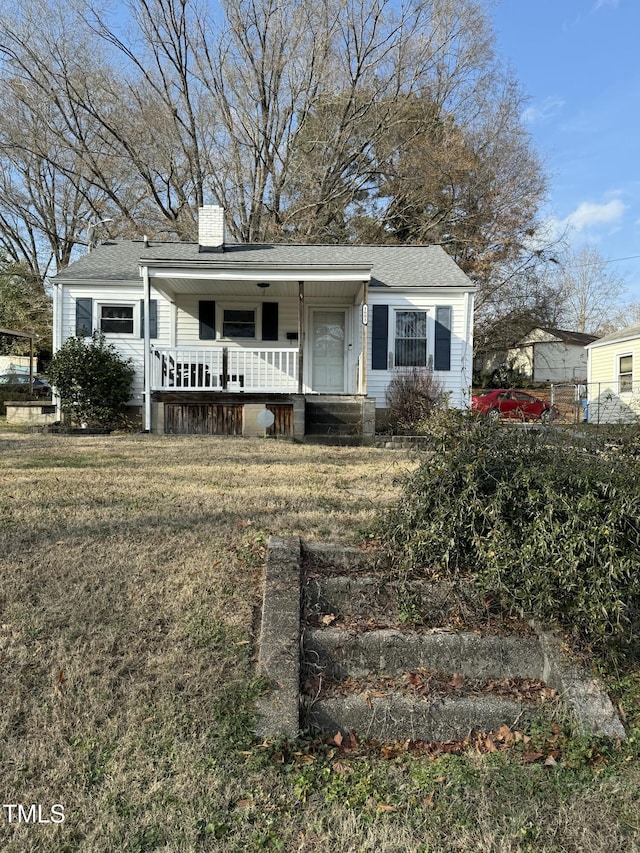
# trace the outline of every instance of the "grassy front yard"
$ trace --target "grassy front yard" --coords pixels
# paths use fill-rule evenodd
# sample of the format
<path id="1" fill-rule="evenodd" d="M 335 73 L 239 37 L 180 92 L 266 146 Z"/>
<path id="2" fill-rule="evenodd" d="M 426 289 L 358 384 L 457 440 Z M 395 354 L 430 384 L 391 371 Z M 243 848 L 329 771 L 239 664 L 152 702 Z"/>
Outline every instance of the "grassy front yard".
<path id="1" fill-rule="evenodd" d="M 296 745 L 255 743 L 251 733 L 253 700 L 260 688 L 254 677 L 254 654 L 264 548 L 271 533 L 352 543 L 397 493 L 396 478 L 415 465 L 404 453 L 364 448 L 326 448 L 260 440 L 141 436 L 59 437 L 0 432 L 0 679 L 1 773 L 0 849 L 14 853 L 81 851 L 361 851 L 618 851 L 640 850 L 640 668 L 619 674 L 618 689 L 634 736 L 619 750 L 591 739 L 565 739 L 561 725 L 524 748 L 479 750 L 472 744 L 454 753 L 394 749 L 346 750 L 305 740 Z M 19 822 L 13 805 L 40 804 L 42 821 L 60 814 L 52 805 L 64 805 L 64 822 Z"/>

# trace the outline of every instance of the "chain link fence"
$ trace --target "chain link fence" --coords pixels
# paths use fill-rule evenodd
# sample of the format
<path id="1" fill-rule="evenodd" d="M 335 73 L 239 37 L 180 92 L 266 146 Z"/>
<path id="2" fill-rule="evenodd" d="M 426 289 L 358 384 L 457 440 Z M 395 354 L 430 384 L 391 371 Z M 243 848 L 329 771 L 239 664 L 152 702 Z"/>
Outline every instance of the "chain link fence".
<path id="1" fill-rule="evenodd" d="M 640 424 L 640 384 L 631 384 L 622 391 L 612 388 L 610 383 L 582 383 L 578 384 L 565 383 L 561 384 L 552 384 L 550 390 L 550 400 L 557 410 L 554 422 L 569 424 L 589 423 L 597 426 L 607 424 Z"/>

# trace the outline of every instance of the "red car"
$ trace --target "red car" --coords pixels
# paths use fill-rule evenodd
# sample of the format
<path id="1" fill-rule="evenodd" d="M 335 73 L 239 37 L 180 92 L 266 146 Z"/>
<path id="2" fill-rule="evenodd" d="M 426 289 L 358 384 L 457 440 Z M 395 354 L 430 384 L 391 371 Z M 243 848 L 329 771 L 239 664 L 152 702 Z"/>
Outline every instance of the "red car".
<path id="1" fill-rule="evenodd" d="M 558 415 L 558 410 L 547 401 L 537 398 L 526 392 L 514 389 L 494 389 L 472 397 L 472 410 L 494 419 L 503 418 L 517 419 L 523 421 L 538 419 L 545 425 Z"/>

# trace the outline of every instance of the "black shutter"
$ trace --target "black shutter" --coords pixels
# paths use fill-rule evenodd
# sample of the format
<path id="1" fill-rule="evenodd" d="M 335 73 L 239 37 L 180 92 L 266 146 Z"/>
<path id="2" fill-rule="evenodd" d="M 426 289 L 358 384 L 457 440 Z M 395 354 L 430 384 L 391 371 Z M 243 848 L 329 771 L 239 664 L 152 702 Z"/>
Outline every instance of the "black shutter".
<path id="1" fill-rule="evenodd" d="M 154 339 L 158 337 L 157 326 L 157 300 L 153 299 L 150 302 L 150 319 L 149 323 L 150 329 L 150 338 Z M 144 323 L 145 319 L 144 310 L 144 300 L 140 300 L 140 337 L 144 339 Z"/>
<path id="2" fill-rule="evenodd" d="M 386 370 L 388 366 L 388 327 L 389 309 L 387 305 L 374 305 L 372 308 L 372 370 Z"/>
<path id="3" fill-rule="evenodd" d="M 264 302 L 262 305 L 262 341 L 278 341 L 278 302 Z"/>
<path id="4" fill-rule="evenodd" d="M 93 302 L 92 298 L 78 298 L 76 301 L 76 336 L 87 337 L 92 335 L 93 331 L 92 318 L 93 320 Z"/>
<path id="5" fill-rule="evenodd" d="M 215 340 L 216 335 L 215 324 L 215 301 L 207 300 L 201 300 L 199 303 L 199 340 Z"/>
<path id="6" fill-rule="evenodd" d="M 451 307 L 436 307 L 435 339 L 434 356 L 434 370 L 441 370 L 446 371 L 450 370 L 451 364 Z"/>

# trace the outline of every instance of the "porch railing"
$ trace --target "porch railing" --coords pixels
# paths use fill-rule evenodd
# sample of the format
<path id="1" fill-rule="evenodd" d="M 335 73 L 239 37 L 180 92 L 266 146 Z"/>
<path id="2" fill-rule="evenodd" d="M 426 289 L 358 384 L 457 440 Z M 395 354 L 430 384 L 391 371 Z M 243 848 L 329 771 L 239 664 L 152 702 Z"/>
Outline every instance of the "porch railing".
<path id="1" fill-rule="evenodd" d="M 229 391 L 294 393 L 298 390 L 298 350 L 282 348 L 237 348 L 222 346 L 203 348 L 169 348 L 151 346 L 151 389 L 156 390 Z"/>

